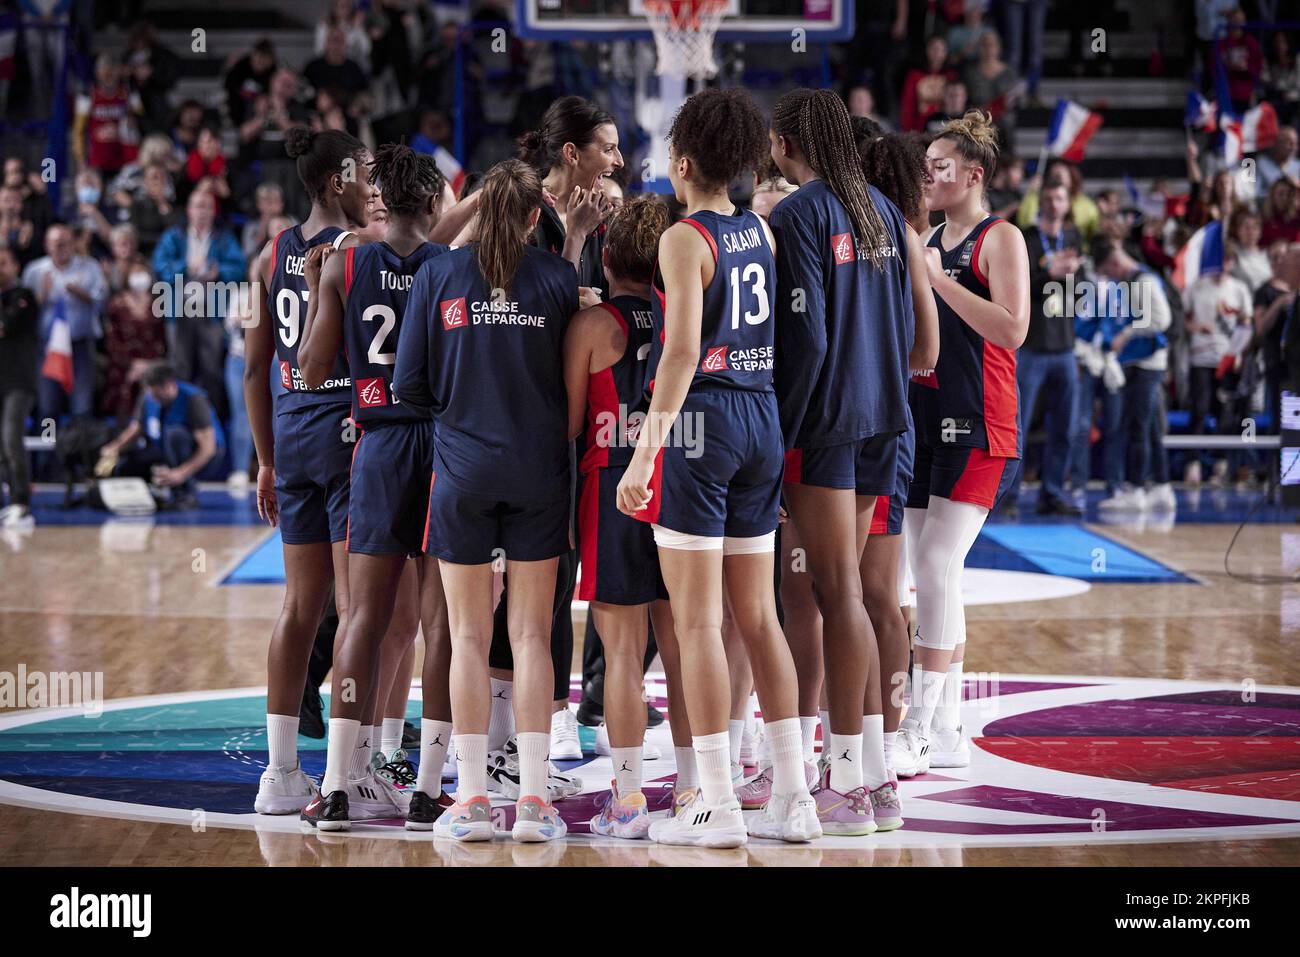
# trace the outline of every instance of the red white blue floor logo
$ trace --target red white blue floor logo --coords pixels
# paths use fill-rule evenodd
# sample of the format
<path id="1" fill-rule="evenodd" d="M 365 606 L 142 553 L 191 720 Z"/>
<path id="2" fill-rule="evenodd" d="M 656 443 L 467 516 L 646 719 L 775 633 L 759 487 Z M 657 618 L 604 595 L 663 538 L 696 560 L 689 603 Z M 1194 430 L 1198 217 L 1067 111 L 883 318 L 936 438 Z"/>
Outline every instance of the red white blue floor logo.
<path id="1" fill-rule="evenodd" d="M 937 771 L 901 783 L 905 829 L 864 839 L 824 838 L 821 847 L 860 847 L 865 839 L 879 846 L 923 847 L 1211 840 L 1300 836 L 1300 689 L 1151 679 L 1006 675 L 969 682 L 962 717 L 973 743 L 970 767 Z M 263 688 L 153 696 L 109 702 L 99 717 L 49 711 L 20 712 L 0 719 L 0 803 L 118 818 L 205 826 L 297 831 L 297 817 L 267 818 L 250 813 L 259 775 L 266 761 Z M 609 841 L 587 837 L 586 825 L 613 776 L 608 757 L 568 764 L 584 780 L 585 792 L 558 805 L 576 841 Z M 652 809 L 666 807 L 673 770 L 669 730 L 662 726 L 649 733 L 664 755 L 644 766 Z M 430 840 L 430 835 L 407 832 L 396 822 L 357 826 L 354 833 L 410 840 Z M 317 776 L 323 768 L 324 743 L 301 738 L 303 767 Z"/>

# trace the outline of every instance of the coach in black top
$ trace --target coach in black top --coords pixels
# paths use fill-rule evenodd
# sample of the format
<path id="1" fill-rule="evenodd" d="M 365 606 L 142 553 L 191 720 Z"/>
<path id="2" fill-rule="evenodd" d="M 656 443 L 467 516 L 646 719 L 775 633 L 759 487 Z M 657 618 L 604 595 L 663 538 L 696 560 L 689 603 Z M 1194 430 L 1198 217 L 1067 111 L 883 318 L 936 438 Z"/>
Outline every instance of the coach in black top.
<path id="1" fill-rule="evenodd" d="M 24 440 L 26 419 L 36 404 L 38 370 L 41 352 L 39 333 L 39 309 L 33 292 L 18 283 L 19 265 L 14 249 L 0 245 L 0 473 L 8 478 L 11 500 L 8 507 L 0 507 L 0 525 L 11 527 L 30 523 L 30 475 Z"/>
<path id="2" fill-rule="evenodd" d="M 1070 195 L 1065 185 L 1045 186 L 1040 193 L 1040 212 L 1037 222 L 1024 230 L 1030 262 L 1031 315 L 1027 337 L 1017 356 L 1017 377 L 1020 395 L 1019 426 L 1022 436 L 1027 436 L 1040 390 L 1046 390 L 1044 421 L 1047 435 L 1040 470 L 1042 484 L 1037 507 L 1038 513 L 1079 516 L 1083 513 L 1065 498 L 1064 482 L 1069 460 L 1069 442 L 1077 382 L 1077 368 L 1074 356 L 1074 310 L 1066 297 L 1073 294 L 1073 283 L 1066 279 L 1072 275 L 1080 279 L 1082 238 L 1070 219 Z M 1008 494 L 1009 509 L 1014 509 L 1018 497 L 1021 471 Z"/>

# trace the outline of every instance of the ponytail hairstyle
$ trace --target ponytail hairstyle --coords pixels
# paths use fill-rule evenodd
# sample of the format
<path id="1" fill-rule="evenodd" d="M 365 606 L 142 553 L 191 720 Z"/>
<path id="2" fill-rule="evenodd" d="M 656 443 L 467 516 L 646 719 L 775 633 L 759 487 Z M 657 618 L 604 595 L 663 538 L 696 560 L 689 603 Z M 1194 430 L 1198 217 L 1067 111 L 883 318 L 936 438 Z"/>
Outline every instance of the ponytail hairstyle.
<path id="1" fill-rule="evenodd" d="M 861 161 L 856 150 L 850 117 L 842 100 L 833 91 L 802 88 L 788 93 L 778 100 L 773 110 L 772 129 L 777 135 L 796 142 L 808 164 L 847 209 L 859 249 L 865 249 L 874 267 L 883 266 L 882 248 L 890 245 L 887 228 L 868 191 Z"/>
<path id="2" fill-rule="evenodd" d="M 905 219 L 914 219 L 924 214 L 922 189 L 926 168 L 926 145 L 923 135 L 914 133 L 893 133 L 859 143 L 858 150 L 866 180 L 899 208 Z"/>
<path id="3" fill-rule="evenodd" d="M 631 281 L 649 283 L 652 279 L 657 260 L 659 239 L 670 224 L 668 207 L 656 197 L 642 196 L 627 203 L 615 213 L 610 222 L 604 241 L 607 271 L 612 275 Z"/>
<path id="4" fill-rule="evenodd" d="M 961 118 L 948 121 L 934 139 L 948 139 L 955 143 L 957 152 L 966 162 L 979 166 L 983 169 L 982 189 L 992 180 L 996 171 L 999 154 L 997 131 L 990 114 L 980 110 L 969 110 Z"/>
<path id="5" fill-rule="evenodd" d="M 331 177 L 342 171 L 346 160 L 351 159 L 358 163 L 366 152 L 366 147 L 361 141 L 346 132 L 335 130 L 316 132 L 304 127 L 293 127 L 285 133 L 285 146 L 287 155 L 296 161 L 297 173 L 313 203 L 325 200 Z"/>
<path id="6" fill-rule="evenodd" d="M 765 121 L 751 96 L 741 87 L 720 89 L 706 89 L 691 96 L 679 109 L 669 129 L 668 138 L 678 157 L 689 157 L 693 168 L 693 180 L 702 189 L 724 189 L 745 170 L 760 170 L 769 151 Z"/>
<path id="7" fill-rule="evenodd" d="M 440 198 L 446 180 L 431 155 L 418 153 L 405 144 L 387 144 L 378 148 L 370 165 L 372 180 L 380 189 L 384 204 L 391 214 L 402 216 L 420 215 L 428 211 L 430 198 Z"/>
<path id="8" fill-rule="evenodd" d="M 517 142 L 517 157 L 543 175 L 564 164 L 563 147 L 570 142 L 579 150 L 594 142 L 596 129 L 603 125 L 613 125 L 615 121 L 612 115 L 580 96 L 570 95 L 553 101 L 543 115 L 538 128 L 521 136 Z"/>
<path id="9" fill-rule="evenodd" d="M 529 219 L 533 211 L 541 206 L 543 199 L 541 179 L 536 171 L 520 160 L 508 159 L 493 166 L 485 176 L 477 215 L 479 239 L 476 252 L 477 264 L 490 289 L 508 289 L 522 259 L 529 232 Z"/>

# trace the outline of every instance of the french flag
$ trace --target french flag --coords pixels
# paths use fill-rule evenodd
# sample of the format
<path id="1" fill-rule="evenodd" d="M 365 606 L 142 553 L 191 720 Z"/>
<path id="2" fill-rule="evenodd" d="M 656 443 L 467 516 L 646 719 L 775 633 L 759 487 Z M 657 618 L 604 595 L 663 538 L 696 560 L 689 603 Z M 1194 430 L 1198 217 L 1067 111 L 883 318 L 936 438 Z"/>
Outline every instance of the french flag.
<path id="1" fill-rule="evenodd" d="M 1188 95 L 1185 109 L 1184 124 L 1188 128 L 1205 132 L 1212 132 L 1217 129 L 1217 110 L 1215 102 L 1204 97 L 1198 91 L 1192 90 Z"/>
<path id="2" fill-rule="evenodd" d="M 463 168 L 454 155 L 444 147 L 438 145 L 434 153 L 435 162 L 455 195 L 459 196 L 461 188 L 466 177 Z"/>
<path id="3" fill-rule="evenodd" d="M 74 387 L 74 371 L 70 327 L 64 315 L 62 302 L 56 302 L 53 308 L 53 318 L 47 342 L 45 355 L 41 370 L 42 376 L 60 384 L 66 394 L 71 395 Z"/>
<path id="4" fill-rule="evenodd" d="M 1058 100 L 1048 132 L 1046 150 L 1048 155 L 1061 157 L 1072 162 L 1083 161 L 1085 147 L 1102 123 L 1102 114 L 1086 108 L 1075 102 L 1063 98 Z"/>
<path id="5" fill-rule="evenodd" d="M 1185 291 L 1201 276 L 1222 271 L 1224 252 L 1222 222 L 1215 220 L 1198 230 L 1176 255 L 1173 282 L 1178 289 Z"/>
<path id="6" fill-rule="evenodd" d="M 1226 165 L 1237 165 L 1245 155 L 1269 148 L 1274 144 L 1278 133 L 1278 120 L 1274 107 L 1267 102 L 1262 102 L 1239 116 L 1228 110 L 1222 110 L 1219 117 L 1222 155 Z"/>

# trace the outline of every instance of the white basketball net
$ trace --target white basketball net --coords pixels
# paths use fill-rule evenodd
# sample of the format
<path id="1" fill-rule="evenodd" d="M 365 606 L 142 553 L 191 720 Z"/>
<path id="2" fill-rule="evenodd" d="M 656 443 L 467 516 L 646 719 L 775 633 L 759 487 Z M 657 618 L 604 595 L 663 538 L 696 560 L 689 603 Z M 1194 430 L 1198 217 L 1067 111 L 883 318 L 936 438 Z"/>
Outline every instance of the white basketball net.
<path id="1" fill-rule="evenodd" d="M 718 68 L 713 55 L 713 42 L 726 7 L 725 0 L 645 0 L 644 7 L 655 38 L 657 54 L 657 73 L 661 75 L 675 75 L 695 79 L 708 79 L 717 74 Z"/>

